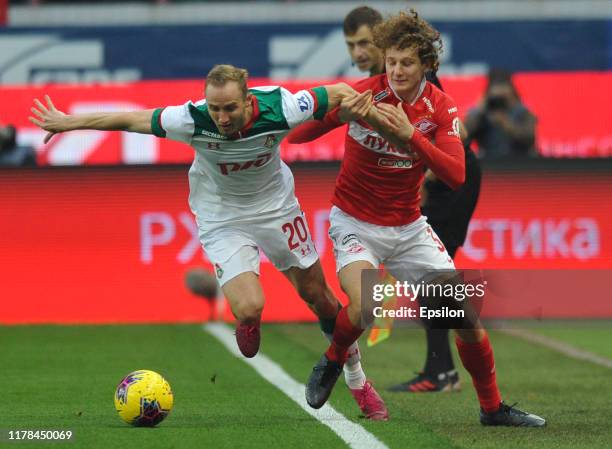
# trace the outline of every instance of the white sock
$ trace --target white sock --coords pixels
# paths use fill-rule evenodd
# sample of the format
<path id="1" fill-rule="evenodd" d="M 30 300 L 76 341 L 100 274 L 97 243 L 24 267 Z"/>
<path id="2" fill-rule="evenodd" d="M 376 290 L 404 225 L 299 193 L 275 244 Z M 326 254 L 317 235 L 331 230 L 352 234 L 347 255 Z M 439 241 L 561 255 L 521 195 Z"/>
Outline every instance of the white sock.
<path id="1" fill-rule="evenodd" d="M 348 353 L 349 355 L 344 366 L 344 375 L 347 386 L 352 389 L 361 389 L 365 384 L 367 379 L 360 362 L 361 358 L 358 343 L 354 342 L 348 349 Z M 324 333 L 327 339 L 331 342 L 333 339 L 333 335 L 331 334 Z"/>
<path id="2" fill-rule="evenodd" d="M 354 342 L 349 348 L 348 352 L 349 356 L 344 366 L 344 376 L 348 387 L 352 389 L 360 389 L 366 384 L 366 376 L 362 368 L 360 361 L 360 351 L 357 342 Z"/>

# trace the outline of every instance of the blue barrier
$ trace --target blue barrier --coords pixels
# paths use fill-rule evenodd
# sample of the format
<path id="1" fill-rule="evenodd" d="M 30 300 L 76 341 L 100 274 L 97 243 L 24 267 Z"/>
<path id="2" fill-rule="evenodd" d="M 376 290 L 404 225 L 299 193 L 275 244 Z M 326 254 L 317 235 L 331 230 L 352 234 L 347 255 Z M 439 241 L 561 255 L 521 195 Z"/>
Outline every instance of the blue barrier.
<path id="1" fill-rule="evenodd" d="M 121 27 L 8 28 L 0 30 L 0 84 L 39 83 L 53 81 L 77 82 L 98 81 L 125 81 L 141 79 L 173 79 L 202 78 L 215 63 L 230 63 L 248 68 L 252 76 L 280 78 L 319 78 L 357 75 L 345 51 L 340 25 L 320 24 L 259 24 L 254 25 L 125 26 Z M 482 73 L 492 66 L 501 66 L 513 71 L 542 71 L 607 70 L 612 68 L 612 22 L 608 20 L 587 20 L 583 21 L 549 20 L 543 21 L 444 22 L 435 24 L 443 34 L 446 50 L 443 56 L 442 73 L 471 74 Z"/>

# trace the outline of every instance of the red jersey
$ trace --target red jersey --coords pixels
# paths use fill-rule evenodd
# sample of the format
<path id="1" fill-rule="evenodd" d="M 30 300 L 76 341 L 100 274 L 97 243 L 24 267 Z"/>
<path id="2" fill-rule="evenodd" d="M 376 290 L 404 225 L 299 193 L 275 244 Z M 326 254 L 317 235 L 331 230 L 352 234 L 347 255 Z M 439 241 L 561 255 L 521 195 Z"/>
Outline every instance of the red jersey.
<path id="1" fill-rule="evenodd" d="M 409 143 L 409 150 L 397 149 L 376 132 L 364 121 L 350 122 L 347 131 L 344 157 L 331 202 L 348 214 L 363 221 L 384 226 L 400 226 L 410 223 L 420 217 L 420 189 L 424 176 L 424 164 L 428 167 L 444 182 L 453 188 L 459 187 L 465 180 L 464 150 L 459 135 L 459 121 L 456 104 L 449 96 L 430 83 L 423 80 L 418 95 L 412 104 L 402 103 L 403 108 L 416 130 Z M 384 102 L 395 106 L 401 101 L 389 86 L 386 74 L 381 74 L 361 81 L 352 87 L 359 92 L 371 89 L 374 103 Z M 327 115 L 321 127 L 328 129 L 342 125 L 338 118 L 338 108 Z"/>

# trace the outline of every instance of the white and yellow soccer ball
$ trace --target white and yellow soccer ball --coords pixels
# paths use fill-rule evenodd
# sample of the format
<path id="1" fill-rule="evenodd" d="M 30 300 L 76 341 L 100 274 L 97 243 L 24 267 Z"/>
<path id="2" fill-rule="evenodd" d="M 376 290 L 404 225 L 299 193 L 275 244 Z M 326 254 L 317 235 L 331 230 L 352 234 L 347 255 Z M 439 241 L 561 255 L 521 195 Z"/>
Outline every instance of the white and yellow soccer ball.
<path id="1" fill-rule="evenodd" d="M 173 394 L 169 383 L 158 373 L 148 370 L 138 370 L 127 375 L 117 386 L 114 398 L 115 407 L 120 416 L 125 422 L 134 426 L 152 427 L 163 421 L 170 412 L 173 406 Z"/>

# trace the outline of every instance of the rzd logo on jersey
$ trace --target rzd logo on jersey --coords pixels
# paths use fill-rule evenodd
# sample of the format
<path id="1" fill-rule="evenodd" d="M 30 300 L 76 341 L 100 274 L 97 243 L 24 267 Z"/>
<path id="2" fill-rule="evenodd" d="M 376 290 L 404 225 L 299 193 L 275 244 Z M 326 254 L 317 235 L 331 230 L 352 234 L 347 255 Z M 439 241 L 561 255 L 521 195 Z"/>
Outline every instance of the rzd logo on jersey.
<path id="1" fill-rule="evenodd" d="M 227 175 L 231 172 L 236 172 L 246 170 L 255 167 L 260 167 L 266 164 L 271 158 L 271 153 L 267 153 L 259 156 L 255 159 L 243 162 L 220 162 L 216 164 L 219 166 L 220 171 L 223 175 Z"/>
<path id="2" fill-rule="evenodd" d="M 405 168 L 403 169 L 411 168 L 413 164 L 413 161 L 409 159 L 400 159 L 378 158 L 378 166 L 382 167 L 395 168 Z"/>

